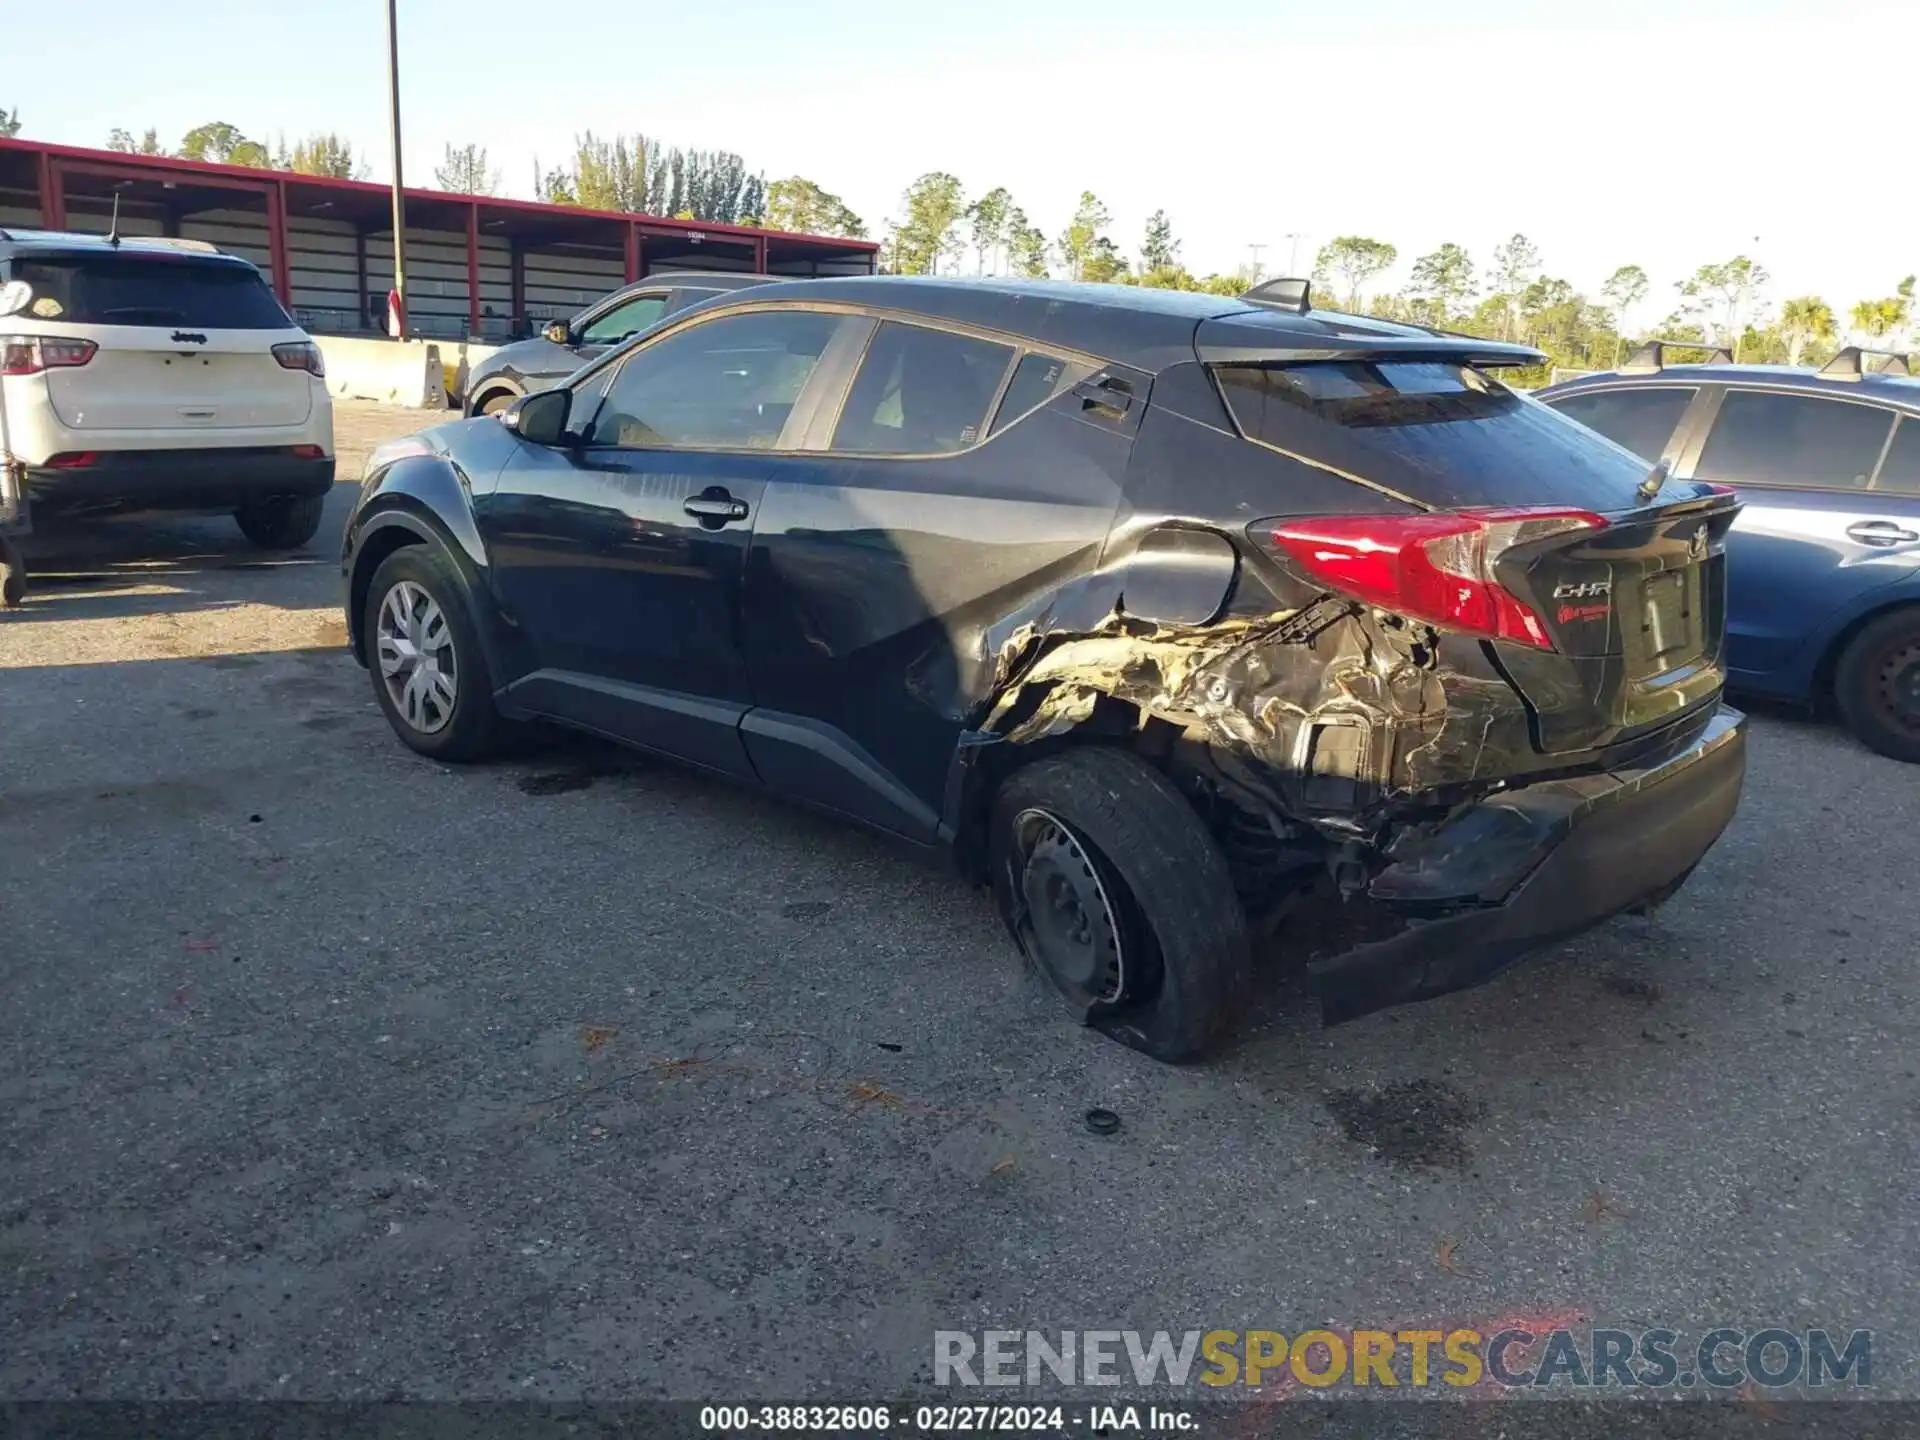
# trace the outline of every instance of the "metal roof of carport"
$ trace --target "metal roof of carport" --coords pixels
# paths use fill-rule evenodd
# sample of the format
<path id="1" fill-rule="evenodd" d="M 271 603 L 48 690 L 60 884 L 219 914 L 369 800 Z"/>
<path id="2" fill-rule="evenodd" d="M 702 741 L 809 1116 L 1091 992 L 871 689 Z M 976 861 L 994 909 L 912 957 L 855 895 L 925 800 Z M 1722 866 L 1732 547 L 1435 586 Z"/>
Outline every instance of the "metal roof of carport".
<path id="1" fill-rule="evenodd" d="M 84 201 L 90 214 L 104 210 L 114 195 L 154 205 L 176 225 L 180 216 L 231 205 L 236 194 L 256 197 L 266 212 L 273 285 L 283 301 L 292 304 L 286 223 L 289 214 L 347 220 L 371 235 L 391 229 L 391 188 L 378 183 L 51 144 L 17 139 L 0 139 L 0 187 L 37 193 L 43 228 L 66 229 L 70 199 Z M 597 244 L 625 250 L 627 280 L 637 280 L 656 263 L 685 262 L 701 255 L 722 253 L 758 272 L 776 265 L 865 259 L 870 267 L 879 248 L 876 242 L 797 234 L 723 223 L 693 221 L 406 187 L 407 226 L 467 234 L 470 272 L 477 269 L 478 237 L 483 231 L 530 245 Z M 470 286 L 474 326 L 478 325 L 478 286 Z"/>

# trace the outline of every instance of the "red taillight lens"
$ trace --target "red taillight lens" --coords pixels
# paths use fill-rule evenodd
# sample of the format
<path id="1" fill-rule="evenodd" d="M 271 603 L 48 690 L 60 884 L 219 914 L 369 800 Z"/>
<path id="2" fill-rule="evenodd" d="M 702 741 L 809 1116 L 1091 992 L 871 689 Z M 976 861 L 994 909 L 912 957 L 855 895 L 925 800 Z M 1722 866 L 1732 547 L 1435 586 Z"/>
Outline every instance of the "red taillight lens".
<path id="1" fill-rule="evenodd" d="M 314 376 L 324 378 L 325 372 L 324 358 L 318 347 L 311 342 L 288 342 L 272 346 L 272 351 L 279 364 L 285 368 L 309 371 Z"/>
<path id="2" fill-rule="evenodd" d="M 296 458 L 307 459 L 317 459 L 324 458 L 325 452 L 322 446 L 314 444 L 303 444 L 291 447 L 291 452 Z"/>
<path id="3" fill-rule="evenodd" d="M 98 346 L 92 340 L 33 336 L 0 336 L 0 375 L 15 376 L 33 375 L 49 369 L 85 366 L 97 352 Z"/>
<path id="4" fill-rule="evenodd" d="M 78 469 L 92 467 L 98 460 L 98 452 L 64 452 L 51 456 L 45 463 L 45 468 L 66 469 Z"/>
<path id="5" fill-rule="evenodd" d="M 1315 517 L 1291 518 L 1256 524 L 1251 531 L 1317 581 L 1369 604 L 1444 628 L 1551 649 L 1554 642 L 1537 613 L 1496 579 L 1495 562 L 1509 548 L 1569 531 L 1603 529 L 1607 522 L 1600 515 L 1578 510 L 1524 508 L 1447 512 L 1406 516 Z"/>

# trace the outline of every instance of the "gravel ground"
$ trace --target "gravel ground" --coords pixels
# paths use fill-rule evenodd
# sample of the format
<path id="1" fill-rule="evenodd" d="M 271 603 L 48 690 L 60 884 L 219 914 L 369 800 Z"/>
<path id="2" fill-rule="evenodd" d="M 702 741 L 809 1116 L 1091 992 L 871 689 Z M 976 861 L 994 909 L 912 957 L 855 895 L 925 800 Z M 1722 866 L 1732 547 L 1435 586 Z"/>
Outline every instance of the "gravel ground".
<path id="1" fill-rule="evenodd" d="M 1681 897 L 1651 919 L 1624 919 L 1482 989 L 1323 1033 L 1295 976 L 1274 956 L 1233 1044 L 1207 1065 L 1169 1070 L 1074 1027 L 1018 962 L 983 896 L 861 834 L 741 791 L 584 743 L 516 763 L 455 770 L 417 759 L 391 738 L 342 642 L 335 559 L 346 482 L 311 553 L 261 564 L 226 520 L 127 521 L 37 536 L 30 605 L 0 619 L 0 1154 L 0 1397 L 877 1397 L 928 1380 L 934 1329 L 1389 1327 L 1554 1316 L 1625 1325 L 1872 1328 L 1879 1393 L 1914 1396 L 1916 1042 L 1917 773 L 1869 754 L 1827 725 L 1758 716 L 1743 812 Z M 341 405 L 343 476 L 376 438 L 438 417 Z M 1088 1133 L 1091 1106 L 1119 1113 L 1118 1134 Z"/>

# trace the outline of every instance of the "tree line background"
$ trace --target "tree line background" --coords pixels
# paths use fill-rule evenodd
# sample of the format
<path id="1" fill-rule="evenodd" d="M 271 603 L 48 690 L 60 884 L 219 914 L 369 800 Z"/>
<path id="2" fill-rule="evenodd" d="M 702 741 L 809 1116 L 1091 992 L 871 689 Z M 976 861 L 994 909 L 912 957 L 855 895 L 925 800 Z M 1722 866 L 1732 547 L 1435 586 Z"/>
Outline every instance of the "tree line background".
<path id="1" fill-rule="evenodd" d="M 1741 363 L 1822 364 L 1847 340 L 1888 348 L 1915 343 L 1914 275 L 1906 276 L 1885 297 L 1860 301 L 1842 318 L 1817 294 L 1774 298 L 1766 269 L 1745 254 L 1702 265 L 1667 296 L 1656 296 L 1642 266 L 1622 263 L 1593 296 L 1550 274 L 1542 254 L 1524 235 L 1514 234 L 1484 264 L 1453 242 L 1413 259 L 1405 284 L 1390 290 L 1374 284 L 1401 259 L 1394 243 L 1362 235 L 1337 236 L 1316 251 L 1311 276 L 1323 306 L 1531 345 L 1549 355 L 1549 365 L 1514 376 L 1522 383 L 1544 379 L 1549 368 L 1600 369 L 1617 365 L 1628 343 L 1648 335 L 1727 346 Z M 1066 229 L 1050 240 L 1003 186 L 974 196 L 949 172 L 928 172 L 909 184 L 882 235 L 881 269 L 898 274 L 965 273 L 1082 280 L 1238 296 L 1264 276 L 1253 267 L 1199 276 L 1187 269 L 1166 211 L 1154 212 L 1132 254 L 1110 235 L 1111 215 L 1095 194 L 1083 191 Z M 641 133 L 603 137 L 587 131 L 560 165 L 533 167 L 532 193 L 547 203 L 866 239 L 868 226 L 840 197 L 801 175 L 769 182 L 734 152 L 670 146 Z M 346 178 L 366 178 L 367 167 L 348 142 L 332 132 L 270 145 L 218 120 L 190 130 L 169 150 L 151 127 L 138 136 L 116 127 L 106 142 L 111 150 Z M 437 188 L 463 194 L 498 195 L 502 178 L 482 145 L 447 145 L 434 177 Z M 0 108 L 0 137 L 19 133 L 19 113 Z"/>

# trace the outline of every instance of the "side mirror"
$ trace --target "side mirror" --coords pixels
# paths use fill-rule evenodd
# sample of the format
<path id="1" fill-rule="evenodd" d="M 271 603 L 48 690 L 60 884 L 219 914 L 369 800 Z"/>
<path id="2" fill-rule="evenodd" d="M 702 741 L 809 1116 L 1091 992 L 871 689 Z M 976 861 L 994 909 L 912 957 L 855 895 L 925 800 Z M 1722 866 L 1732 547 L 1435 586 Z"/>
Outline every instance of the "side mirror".
<path id="1" fill-rule="evenodd" d="M 545 338 L 551 343 L 562 346 L 571 346 L 573 342 L 569 326 L 565 321 L 555 320 L 548 323 L 543 333 Z"/>
<path id="2" fill-rule="evenodd" d="M 554 446 L 563 442 L 571 403 L 571 392 L 564 388 L 537 392 L 520 398 L 500 414 L 504 426 L 528 442 L 545 446 Z"/>
<path id="3" fill-rule="evenodd" d="M 32 299 L 32 291 L 29 284 L 22 280 L 13 280 L 0 287 L 0 319 L 24 311 Z"/>

